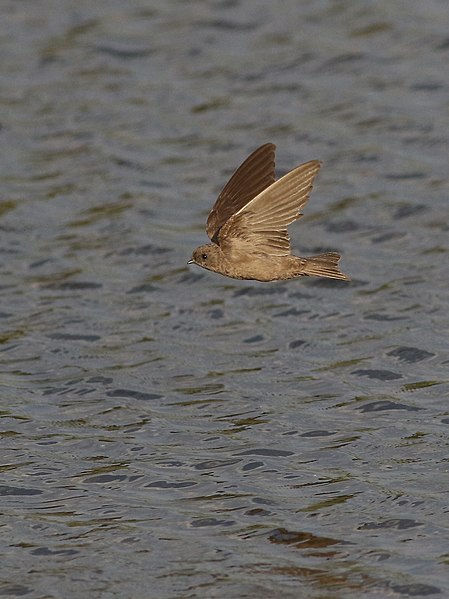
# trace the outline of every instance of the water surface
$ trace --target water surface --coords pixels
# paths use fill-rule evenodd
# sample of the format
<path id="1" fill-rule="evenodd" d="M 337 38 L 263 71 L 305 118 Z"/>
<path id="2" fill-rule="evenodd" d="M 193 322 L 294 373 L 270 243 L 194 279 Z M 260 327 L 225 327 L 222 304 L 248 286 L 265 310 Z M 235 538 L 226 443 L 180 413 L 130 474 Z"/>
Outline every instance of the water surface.
<path id="1" fill-rule="evenodd" d="M 447 509 L 448 351 L 448 93 L 449 13 L 443 0 L 366 3 L 311 1 L 118 2 L 4 0 L 0 12 L 1 75 L 0 324 L 2 475 L 0 487 L 2 522 L 0 595 L 14 597 L 248 597 L 359 598 L 445 596 L 449 594 Z M 354 278 L 350 284 L 312 279 L 269 284 L 230 280 L 185 264 L 193 248 L 206 240 L 203 223 L 217 193 L 247 153 L 268 140 L 278 145 L 278 175 L 309 159 L 325 161 L 304 218 L 292 228 L 294 246 L 305 255 L 327 250 L 341 251 L 343 270 Z"/>

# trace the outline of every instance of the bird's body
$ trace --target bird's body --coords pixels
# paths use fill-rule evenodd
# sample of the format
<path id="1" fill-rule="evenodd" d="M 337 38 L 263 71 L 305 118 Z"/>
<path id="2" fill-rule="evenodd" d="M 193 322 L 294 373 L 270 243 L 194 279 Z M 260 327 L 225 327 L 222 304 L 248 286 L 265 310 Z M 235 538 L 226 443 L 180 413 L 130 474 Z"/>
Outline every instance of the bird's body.
<path id="1" fill-rule="evenodd" d="M 189 263 L 194 263 L 204 268 L 232 278 L 257 280 L 263 282 L 296 278 L 302 276 L 318 276 L 336 279 L 349 280 L 348 276 L 341 272 L 338 266 L 339 254 L 331 252 L 305 258 L 291 255 L 287 225 L 302 216 L 300 209 L 307 202 L 314 178 L 320 167 L 320 162 L 315 160 L 298 166 L 276 182 L 274 178 L 274 144 L 266 144 L 253 152 L 234 174 L 221 193 L 208 217 L 206 229 L 212 243 L 200 246 L 195 250 Z"/>
<path id="2" fill-rule="evenodd" d="M 199 247 L 193 254 L 192 262 L 207 269 L 232 278 L 254 280 L 265 282 L 295 278 L 302 276 L 321 276 L 348 280 L 347 276 L 339 272 L 338 267 L 339 254 L 331 252 L 307 258 L 303 258 L 292 255 L 286 256 L 273 256 L 265 253 L 247 252 L 240 252 L 235 255 L 227 255 L 217 244 L 211 243 Z M 206 260 L 202 256 L 207 256 Z"/>

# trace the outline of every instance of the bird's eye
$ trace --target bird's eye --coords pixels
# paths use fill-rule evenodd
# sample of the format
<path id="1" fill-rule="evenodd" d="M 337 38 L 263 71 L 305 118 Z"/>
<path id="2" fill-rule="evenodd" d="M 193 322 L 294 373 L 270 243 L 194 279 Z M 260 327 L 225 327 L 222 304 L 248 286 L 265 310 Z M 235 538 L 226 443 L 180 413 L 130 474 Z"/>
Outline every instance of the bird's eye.
<path id="1" fill-rule="evenodd" d="M 201 257 L 202 257 L 203 260 L 207 260 L 208 256 L 207 253 L 203 253 Z"/>

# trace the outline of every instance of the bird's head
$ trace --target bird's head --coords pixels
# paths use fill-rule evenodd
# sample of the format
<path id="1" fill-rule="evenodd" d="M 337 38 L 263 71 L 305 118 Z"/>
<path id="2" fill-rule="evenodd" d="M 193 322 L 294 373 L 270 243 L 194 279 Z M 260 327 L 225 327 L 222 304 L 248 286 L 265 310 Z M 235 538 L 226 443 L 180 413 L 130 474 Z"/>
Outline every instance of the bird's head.
<path id="1" fill-rule="evenodd" d="M 218 245 L 214 244 L 209 244 L 200 246 L 194 250 L 191 260 L 189 260 L 188 264 L 194 263 L 203 268 L 217 272 L 221 272 L 221 251 Z"/>

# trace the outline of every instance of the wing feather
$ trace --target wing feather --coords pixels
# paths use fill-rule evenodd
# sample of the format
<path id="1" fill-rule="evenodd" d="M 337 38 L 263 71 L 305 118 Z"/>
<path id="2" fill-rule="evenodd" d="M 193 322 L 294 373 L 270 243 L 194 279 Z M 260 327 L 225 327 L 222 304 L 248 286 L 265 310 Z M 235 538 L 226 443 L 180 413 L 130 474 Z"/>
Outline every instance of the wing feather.
<path id="1" fill-rule="evenodd" d="M 321 166 L 320 161 L 314 160 L 297 167 L 262 191 L 230 217 L 220 230 L 218 236 L 218 242 L 224 251 L 232 251 L 237 248 L 251 247 L 252 251 L 264 252 L 273 255 L 290 255 L 290 239 L 286 227 L 302 215 L 301 210 L 308 200 L 314 179 Z"/>
<path id="2" fill-rule="evenodd" d="M 206 227 L 206 231 L 211 241 L 217 241 L 219 231 L 232 215 L 237 212 L 265 189 L 269 187 L 275 180 L 275 144 L 267 143 L 258 148 L 240 165 L 223 189 L 208 216 Z"/>

